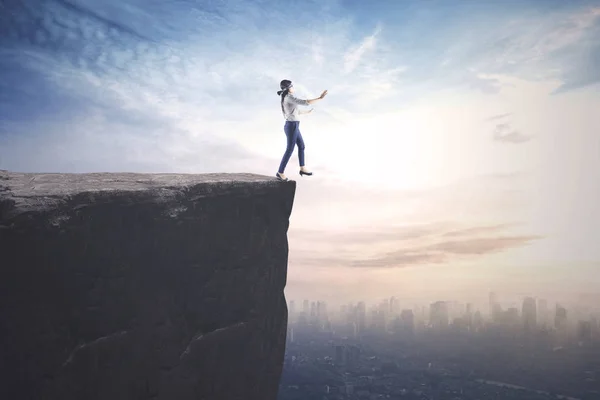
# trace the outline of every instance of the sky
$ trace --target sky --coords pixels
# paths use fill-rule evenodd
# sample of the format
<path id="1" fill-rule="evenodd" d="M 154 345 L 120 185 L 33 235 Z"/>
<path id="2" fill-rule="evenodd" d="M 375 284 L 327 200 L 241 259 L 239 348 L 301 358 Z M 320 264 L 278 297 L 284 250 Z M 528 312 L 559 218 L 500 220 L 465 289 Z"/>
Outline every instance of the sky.
<path id="1" fill-rule="evenodd" d="M 278 92 L 281 79 L 292 79 L 299 97 L 313 98 L 327 88 L 328 94 L 300 124 L 312 177 L 299 177 L 297 151 L 292 156 L 285 173 L 298 184 L 289 233 L 288 299 L 319 299 L 333 303 L 394 296 L 411 300 L 484 299 L 490 289 L 511 296 L 537 295 L 554 298 L 599 292 L 600 249 L 596 235 L 600 220 L 600 0 L 391 1 L 296 1 L 14 0 L 0 3 L 0 169 L 27 172 L 243 172 L 274 176 L 286 146 Z"/>

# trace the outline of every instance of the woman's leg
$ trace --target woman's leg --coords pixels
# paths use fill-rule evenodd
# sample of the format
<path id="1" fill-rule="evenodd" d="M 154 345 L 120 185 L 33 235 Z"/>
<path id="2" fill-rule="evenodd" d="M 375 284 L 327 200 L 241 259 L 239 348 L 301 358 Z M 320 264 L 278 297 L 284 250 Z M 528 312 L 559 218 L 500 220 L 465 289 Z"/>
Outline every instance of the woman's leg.
<path id="1" fill-rule="evenodd" d="M 298 154 L 300 169 L 300 175 L 303 176 L 303 175 L 312 176 L 312 172 L 310 172 L 306 169 L 305 164 L 305 145 L 300 131 L 298 127 L 298 130 L 296 142 L 298 149 Z"/>
<path id="2" fill-rule="evenodd" d="M 287 139 L 287 145 L 286 150 L 283 156 L 278 170 L 279 174 L 283 174 L 296 144 L 298 130 L 297 129 L 297 123 L 293 122 L 286 122 L 284 129 Z"/>
<path id="3" fill-rule="evenodd" d="M 298 148 L 298 152 L 299 164 L 300 168 L 305 166 L 305 145 L 298 125 L 297 129 L 297 133 L 296 144 Z"/>

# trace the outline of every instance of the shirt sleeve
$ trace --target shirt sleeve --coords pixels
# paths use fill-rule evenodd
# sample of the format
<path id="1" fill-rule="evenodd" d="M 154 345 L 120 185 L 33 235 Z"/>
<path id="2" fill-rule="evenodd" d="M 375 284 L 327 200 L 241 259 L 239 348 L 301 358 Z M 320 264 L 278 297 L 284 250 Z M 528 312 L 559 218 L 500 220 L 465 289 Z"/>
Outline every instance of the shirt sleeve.
<path id="1" fill-rule="evenodd" d="M 307 106 L 309 105 L 308 100 L 299 99 L 291 94 L 289 94 L 284 98 L 288 101 L 294 104 L 299 105 Z"/>

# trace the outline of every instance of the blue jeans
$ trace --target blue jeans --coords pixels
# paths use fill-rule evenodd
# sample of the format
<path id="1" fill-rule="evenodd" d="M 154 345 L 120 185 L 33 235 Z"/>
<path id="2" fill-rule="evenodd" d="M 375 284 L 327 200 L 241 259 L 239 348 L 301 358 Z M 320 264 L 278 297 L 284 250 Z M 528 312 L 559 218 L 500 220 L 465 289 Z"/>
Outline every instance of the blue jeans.
<path id="1" fill-rule="evenodd" d="M 284 127 L 284 131 L 287 137 L 287 147 L 282 159 L 280 165 L 278 172 L 282 175 L 284 173 L 286 166 L 293 152 L 296 145 L 298 146 L 298 152 L 299 164 L 302 168 L 305 164 L 304 155 L 304 151 L 305 147 L 303 139 L 299 129 L 299 121 L 286 121 Z"/>

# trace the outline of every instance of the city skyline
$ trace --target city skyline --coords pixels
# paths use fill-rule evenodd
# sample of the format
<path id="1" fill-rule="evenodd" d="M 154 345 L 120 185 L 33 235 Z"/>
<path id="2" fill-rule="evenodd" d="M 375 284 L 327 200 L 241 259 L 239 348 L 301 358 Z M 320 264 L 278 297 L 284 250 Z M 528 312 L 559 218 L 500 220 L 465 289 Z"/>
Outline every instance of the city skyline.
<path id="1" fill-rule="evenodd" d="M 600 2 L 591 0 L 510 2 L 419 1 L 363 3 L 349 0 L 292 2 L 264 1 L 142 3 L 138 1 L 52 0 L 33 8 L 26 0 L 12 3 L 10 12 L 0 14 L 0 169 L 27 172 L 246 172 L 274 176 L 286 144 L 277 92 L 280 79 L 292 79 L 300 97 L 314 97 L 327 88 L 329 95 L 301 122 L 308 166 L 316 175 L 302 178 L 297 175 L 297 153 L 292 156 L 286 174 L 298 182 L 288 238 L 290 247 L 286 297 L 359 298 L 371 299 L 398 292 L 410 296 L 480 296 L 480 289 L 567 297 L 599 292 L 600 248 L 596 246 L 595 232 L 600 222 L 600 165 L 597 111 L 600 107 L 598 60 L 600 53 Z"/>
<path id="2" fill-rule="evenodd" d="M 504 312 L 511 309 L 517 309 L 519 314 L 526 313 L 525 308 L 537 316 L 550 313 L 561 308 L 569 309 L 575 312 L 577 316 L 584 314 L 591 318 L 600 318 L 600 308 L 598 301 L 598 296 L 572 301 L 564 301 L 532 295 L 514 296 L 500 295 L 496 292 L 490 292 L 480 295 L 480 299 L 486 297 L 486 301 L 462 301 L 455 299 L 441 299 L 431 298 L 427 301 L 418 301 L 414 299 L 408 299 L 398 296 L 382 297 L 374 301 L 368 301 L 358 298 L 345 302 L 329 302 L 318 299 L 287 299 L 288 313 L 297 317 L 300 313 L 313 314 L 322 306 L 326 316 L 339 315 L 344 309 L 362 307 L 364 311 L 383 310 L 392 314 L 399 314 L 405 310 L 428 310 L 436 304 L 443 303 L 447 304 L 453 315 L 457 315 L 466 312 L 474 313 L 478 312 L 487 317 L 493 317 L 494 307 L 499 307 L 497 311 Z"/>
<path id="3" fill-rule="evenodd" d="M 398 298 L 388 298 L 370 306 L 360 301 L 333 309 L 327 303 L 304 300 L 300 305 L 290 302 L 285 364 L 279 396 L 281 400 L 299 400 L 303 398 L 316 397 L 330 400 L 382 398 L 437 399 L 474 399 L 491 398 L 523 400 L 545 400 L 561 398 L 571 400 L 596 399 L 598 394 L 598 352 L 600 348 L 600 310 L 596 302 L 593 309 L 581 310 L 552 304 L 544 299 L 524 297 L 519 307 L 500 303 L 502 295 L 490 292 L 485 310 L 476 310 L 472 305 L 441 301 L 434 301 L 427 306 L 404 308 L 407 304 Z"/>

